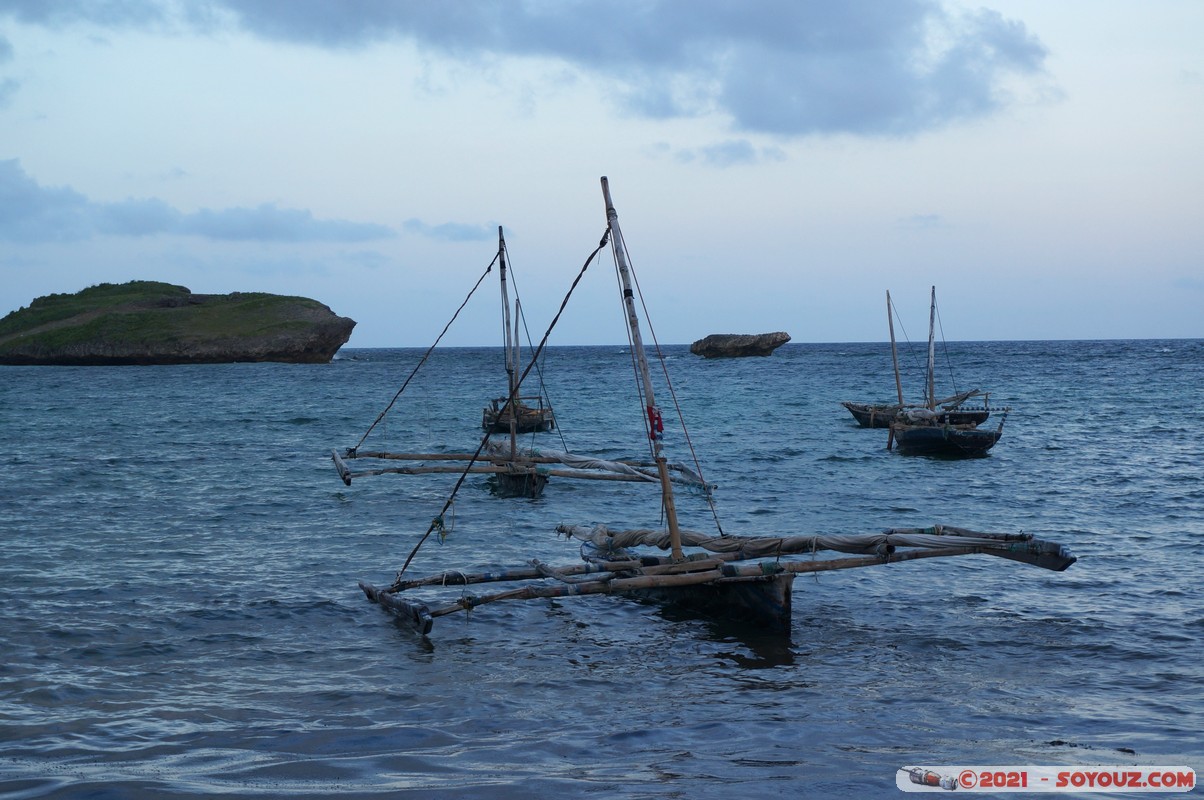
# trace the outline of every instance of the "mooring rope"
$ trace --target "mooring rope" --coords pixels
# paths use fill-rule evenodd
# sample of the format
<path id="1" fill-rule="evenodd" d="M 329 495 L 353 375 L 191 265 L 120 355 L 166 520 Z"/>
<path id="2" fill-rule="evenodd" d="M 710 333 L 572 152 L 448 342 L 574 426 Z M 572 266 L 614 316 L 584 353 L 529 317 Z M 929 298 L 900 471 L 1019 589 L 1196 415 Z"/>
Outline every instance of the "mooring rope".
<path id="1" fill-rule="evenodd" d="M 510 396 L 502 410 L 502 414 L 513 409 L 519 387 L 536 364 L 543 351 L 571 296 L 593 260 L 608 244 L 610 232 L 608 226 L 597 247 L 587 258 L 562 301 L 559 309 L 547 329 L 536 350 L 532 359 L 515 384 L 514 392 Z M 398 573 L 394 583 L 386 592 L 394 592 L 399 591 L 402 577 L 424 543 L 440 525 L 443 517 L 451 506 L 459 490 L 490 439 L 490 435 L 487 431 L 473 455 L 458 478 L 440 513 L 435 517 L 427 530 L 415 545 Z"/>
<path id="2" fill-rule="evenodd" d="M 492 260 L 434 342 L 427 350 L 387 406 L 378 416 L 361 438 L 355 447 L 351 448 L 350 452 L 354 453 L 364 442 L 374 429 L 385 417 L 399 398 L 418 371 L 425 363 L 433 350 L 439 343 L 482 282 L 491 271 L 493 266 L 497 261 L 500 255 L 500 251 Z"/>

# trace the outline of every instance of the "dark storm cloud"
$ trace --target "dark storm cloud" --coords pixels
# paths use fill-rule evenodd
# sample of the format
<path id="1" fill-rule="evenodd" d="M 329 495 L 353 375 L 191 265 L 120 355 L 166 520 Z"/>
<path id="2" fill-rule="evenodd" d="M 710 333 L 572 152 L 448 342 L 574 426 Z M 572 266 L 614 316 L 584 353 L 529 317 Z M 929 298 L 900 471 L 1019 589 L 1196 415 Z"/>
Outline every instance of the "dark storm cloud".
<path id="1" fill-rule="evenodd" d="M 395 233 L 386 226 L 337 220 L 319 220 L 306 210 L 280 208 L 272 204 L 264 204 L 254 208 L 237 208 L 184 213 L 157 199 L 133 199 L 115 203 L 95 203 L 74 189 L 43 187 L 25 173 L 16 159 L 0 161 L 0 239 L 24 243 L 78 241 L 100 234 L 129 237 L 156 235 L 189 235 L 221 241 L 295 242 L 360 242 L 391 238 Z"/>
<path id="2" fill-rule="evenodd" d="M 1048 51 L 1022 24 L 987 9 L 965 14 L 948 12 L 935 0 L 750 0 L 738 3 L 724 0 L 460 0 L 449 2 L 402 0 L 210 0 L 206 3 L 141 0 L 0 0 L 0 10 L 25 21 L 52 24 L 75 20 L 126 25 L 142 14 L 149 25 L 171 16 L 179 26 L 208 27 L 222 21 L 265 39 L 336 49 L 347 49 L 402 38 L 461 60 L 512 56 L 552 58 L 603 79 L 626 111 L 656 119 L 718 113 L 728 116 L 736 130 L 787 136 L 829 134 L 906 135 L 994 112 L 1007 100 L 999 89 L 1005 76 L 1040 74 Z"/>

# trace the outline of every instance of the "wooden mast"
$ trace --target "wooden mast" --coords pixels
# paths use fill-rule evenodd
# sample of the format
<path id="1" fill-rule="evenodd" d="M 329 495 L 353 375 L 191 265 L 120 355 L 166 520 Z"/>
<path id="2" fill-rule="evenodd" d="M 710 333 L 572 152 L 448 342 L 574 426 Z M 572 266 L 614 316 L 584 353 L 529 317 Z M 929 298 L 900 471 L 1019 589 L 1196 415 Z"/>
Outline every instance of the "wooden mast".
<path id="1" fill-rule="evenodd" d="M 626 310 L 631 337 L 631 345 L 637 359 L 641 380 L 643 384 L 650 438 L 653 445 L 653 454 L 662 488 L 663 503 L 670 536 L 671 555 L 676 561 L 685 557 L 681 547 L 681 537 L 666 459 L 663 453 L 662 440 L 663 425 L 661 413 L 656 403 L 649 367 L 641 336 L 625 247 L 618 221 L 617 213 L 611 200 L 607 178 L 603 175 L 601 182 L 608 223 L 621 281 L 624 305 Z"/>
<path id="2" fill-rule="evenodd" d="M 521 304 L 516 292 L 516 297 L 514 305 L 513 352 L 513 360 L 515 375 L 521 375 L 521 367 L 520 321 L 522 317 Z M 510 424 L 511 440 L 511 457 L 516 459 L 518 450 L 517 445 L 517 432 L 520 416 L 519 410 L 521 406 L 517 384 L 511 389 L 511 420 Z"/>
<path id="3" fill-rule="evenodd" d="M 890 333 L 892 360 L 899 404 L 902 406 L 904 402 L 897 356 L 897 348 L 893 325 L 893 317 L 892 308 L 889 290 L 887 290 L 886 295 L 888 318 L 888 325 Z"/>
<path id="4" fill-rule="evenodd" d="M 498 226 L 499 247 L 498 252 L 502 306 L 502 317 L 504 337 L 504 352 L 508 391 L 507 402 L 503 405 L 500 413 L 510 412 L 509 428 L 510 432 L 510 453 L 511 459 L 515 458 L 517 451 L 517 414 L 516 367 L 512 345 L 510 312 L 509 307 L 506 273 L 505 246 L 502 226 Z"/>
<path id="5" fill-rule="evenodd" d="M 934 386 L 935 356 L 934 340 L 935 328 L 935 285 L 931 289 L 930 322 L 930 327 L 928 345 L 927 384 L 927 407 L 931 410 L 935 410 L 936 402 Z"/>

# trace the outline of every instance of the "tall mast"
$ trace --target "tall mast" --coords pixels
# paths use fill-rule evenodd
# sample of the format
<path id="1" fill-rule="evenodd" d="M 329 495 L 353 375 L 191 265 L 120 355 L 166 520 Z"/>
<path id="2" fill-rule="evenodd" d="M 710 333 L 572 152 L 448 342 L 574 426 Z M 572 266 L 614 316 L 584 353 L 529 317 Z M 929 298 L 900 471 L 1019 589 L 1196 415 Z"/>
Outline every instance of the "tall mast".
<path id="1" fill-rule="evenodd" d="M 511 325 L 507 285 L 505 251 L 505 246 L 502 227 L 500 225 L 498 229 L 499 245 L 498 253 L 502 307 L 504 342 L 505 366 L 508 378 L 508 389 L 512 396 L 514 392 L 515 368 L 512 352 Z"/>
<path id="2" fill-rule="evenodd" d="M 516 374 L 521 374 L 522 369 L 521 360 L 520 325 L 522 317 L 520 300 L 516 295 L 514 306 L 513 349 L 513 368 Z"/>
<path id="3" fill-rule="evenodd" d="M 899 404 L 902 406 L 904 402 L 897 356 L 897 349 L 895 336 L 893 326 L 893 319 L 892 306 L 889 291 L 888 289 L 886 293 L 886 298 L 888 317 L 888 325 L 890 333 L 892 360 Z"/>
<path id="4" fill-rule="evenodd" d="M 517 434 L 521 403 L 519 401 L 516 379 L 511 383 L 510 396 L 511 413 L 510 420 L 511 458 L 517 457 Z M 521 349 L 519 332 L 520 328 L 521 312 L 521 304 L 516 292 L 516 298 L 514 306 L 513 353 L 513 363 L 514 375 L 521 375 L 521 365 L 520 361 Z"/>
<path id="5" fill-rule="evenodd" d="M 502 407 L 502 412 L 509 411 L 511 458 L 515 457 L 517 449 L 517 422 L 516 367 L 512 345 L 510 312 L 509 307 L 506 272 L 505 246 L 502 226 L 498 226 L 499 247 L 498 252 L 504 340 L 503 345 L 507 378 L 507 401 Z"/>
<path id="6" fill-rule="evenodd" d="M 653 452 L 662 488 L 663 503 L 669 530 L 672 557 L 679 560 L 684 558 L 681 546 L 681 538 L 667 464 L 662 445 L 663 423 L 660 410 L 657 406 L 649 367 L 641 336 L 625 247 L 618 221 L 617 213 L 611 200 L 607 178 L 603 175 L 601 182 L 606 208 L 607 219 L 620 276 L 624 305 L 627 315 L 632 347 L 636 357 L 643 386 L 649 429 L 649 435 L 653 445 Z"/>
<path id="7" fill-rule="evenodd" d="M 934 336 L 935 330 L 935 285 L 931 289 L 930 324 L 928 347 L 927 384 L 927 405 L 930 410 L 935 410 L 934 372 L 935 364 Z"/>

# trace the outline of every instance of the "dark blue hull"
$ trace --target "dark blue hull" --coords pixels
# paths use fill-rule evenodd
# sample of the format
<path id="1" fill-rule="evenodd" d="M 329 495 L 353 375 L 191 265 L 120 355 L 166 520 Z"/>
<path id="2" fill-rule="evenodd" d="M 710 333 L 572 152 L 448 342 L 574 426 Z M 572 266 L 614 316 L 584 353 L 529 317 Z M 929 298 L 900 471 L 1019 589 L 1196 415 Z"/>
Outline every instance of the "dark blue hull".
<path id="1" fill-rule="evenodd" d="M 905 454 L 953 457 L 984 457 L 1002 436 L 1002 429 L 988 430 L 950 425 L 908 425 L 896 423 L 891 428 L 895 444 L 900 452 Z"/>

